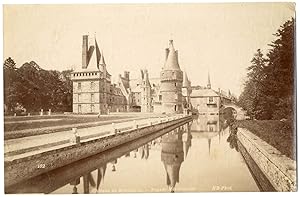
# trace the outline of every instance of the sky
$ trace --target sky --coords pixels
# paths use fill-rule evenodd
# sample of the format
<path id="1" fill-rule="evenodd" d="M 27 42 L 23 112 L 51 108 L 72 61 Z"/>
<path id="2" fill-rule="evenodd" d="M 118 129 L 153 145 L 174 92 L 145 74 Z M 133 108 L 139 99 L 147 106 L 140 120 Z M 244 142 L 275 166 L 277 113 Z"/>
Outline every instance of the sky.
<path id="1" fill-rule="evenodd" d="M 12 56 L 18 67 L 27 62 L 34 61 L 44 69 L 61 71 L 81 66 L 82 40 L 82 35 L 87 34 L 91 36 L 96 36 L 99 47 L 103 50 L 108 70 L 113 76 L 114 80 L 126 70 L 130 72 L 130 78 L 138 78 L 140 69 L 148 69 L 150 77 L 158 77 L 164 64 L 165 50 L 168 46 L 168 40 L 173 39 L 175 48 L 179 51 L 179 63 L 182 70 L 186 71 L 193 85 L 206 85 L 209 71 L 213 89 L 229 90 L 238 96 L 241 92 L 246 78 L 246 70 L 256 50 L 260 48 L 265 54 L 268 49 L 268 44 L 275 39 L 273 35 L 281 25 L 295 15 L 294 3 L 249 3 L 197 4 L 135 4 L 59 5 L 4 5 L 3 11 L 4 15 L 4 59 Z"/>

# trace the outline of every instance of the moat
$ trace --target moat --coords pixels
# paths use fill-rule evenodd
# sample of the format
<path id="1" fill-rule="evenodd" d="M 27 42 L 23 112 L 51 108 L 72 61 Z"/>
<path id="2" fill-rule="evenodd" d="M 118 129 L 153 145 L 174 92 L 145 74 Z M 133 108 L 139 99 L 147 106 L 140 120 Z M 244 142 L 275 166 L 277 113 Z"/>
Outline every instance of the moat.
<path id="1" fill-rule="evenodd" d="M 158 137 L 152 134 L 110 150 L 52 171 L 6 189 L 8 193 L 21 193 L 30 192 L 63 194 L 82 193 L 135 192 L 168 192 L 172 191 L 176 192 L 235 191 L 260 191 L 246 164 L 242 156 L 236 147 L 228 142 L 229 133 L 229 129 L 219 115 L 201 115 L 194 118 L 193 121 L 170 132 L 162 136 Z"/>

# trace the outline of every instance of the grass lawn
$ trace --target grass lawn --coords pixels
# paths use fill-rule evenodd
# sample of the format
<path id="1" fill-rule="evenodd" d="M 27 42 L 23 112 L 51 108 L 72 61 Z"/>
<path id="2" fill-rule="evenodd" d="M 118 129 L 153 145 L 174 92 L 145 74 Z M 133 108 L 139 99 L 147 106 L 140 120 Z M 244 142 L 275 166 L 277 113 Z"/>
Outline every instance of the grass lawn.
<path id="1" fill-rule="evenodd" d="M 296 130 L 293 129 L 293 122 L 289 121 L 282 122 L 277 120 L 239 120 L 241 121 L 237 121 L 238 127 L 245 128 L 247 129 L 277 149 L 282 153 L 294 160 L 296 160 Z"/>
<path id="2" fill-rule="evenodd" d="M 99 118 L 95 115 L 96 116 L 65 116 L 61 115 L 63 116 L 42 116 L 30 117 L 26 118 L 26 117 L 19 118 L 7 120 L 4 121 L 4 131 L 6 132 L 19 130 L 28 129 L 32 129 L 45 127 L 56 126 L 67 125 L 71 124 L 84 123 L 95 122 L 111 120 L 116 120 L 128 118 L 133 116 L 103 116 Z M 33 122 L 27 121 L 29 122 L 19 122 L 17 121 L 32 120 L 40 120 L 43 119 L 43 121 L 39 122 Z M 46 121 L 50 119 L 58 119 L 60 120 L 52 121 Z M 11 121 L 16 121 L 13 123 L 7 124 Z"/>

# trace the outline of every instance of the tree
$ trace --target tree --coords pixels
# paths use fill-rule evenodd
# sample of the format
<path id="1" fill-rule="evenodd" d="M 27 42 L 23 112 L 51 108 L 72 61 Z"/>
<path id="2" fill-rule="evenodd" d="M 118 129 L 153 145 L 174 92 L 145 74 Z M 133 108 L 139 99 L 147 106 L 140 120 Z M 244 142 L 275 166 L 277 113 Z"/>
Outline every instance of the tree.
<path id="1" fill-rule="evenodd" d="M 260 49 L 258 49 L 253 58 L 251 61 L 251 65 L 247 68 L 248 71 L 247 76 L 248 80 L 246 81 L 244 90 L 240 97 L 240 105 L 246 109 L 249 115 L 253 118 L 260 119 L 264 115 L 264 111 L 261 108 L 261 103 L 262 91 L 264 84 L 263 84 L 265 77 L 264 68 L 265 70 L 265 63 L 266 61 Z"/>
<path id="2" fill-rule="evenodd" d="M 270 44 L 271 48 L 267 54 L 265 59 L 259 48 L 254 56 L 248 69 L 247 80 L 243 91 L 239 99 L 239 104 L 247 110 L 248 114 L 257 119 L 270 119 L 293 118 L 294 108 L 295 104 L 294 97 L 294 42 L 294 19 L 291 19 L 282 25 L 274 35 L 277 38 Z"/>
<path id="3" fill-rule="evenodd" d="M 27 112 L 36 112 L 42 109 L 46 110 L 50 109 L 53 111 L 72 111 L 72 83 L 70 78 L 72 70 L 69 70 L 61 72 L 52 70 L 48 71 L 41 68 L 38 64 L 33 61 L 24 63 L 20 68 L 16 68 L 14 61 L 10 57 L 4 62 L 5 80 L 5 98 L 4 102 L 9 112 L 15 112 L 16 108 L 24 107 Z"/>
<path id="4" fill-rule="evenodd" d="M 4 71 L 4 101 L 6 108 L 6 112 L 9 112 L 13 110 L 16 105 L 18 101 L 18 97 L 17 86 L 15 82 L 16 81 L 18 81 L 18 77 L 16 71 L 16 64 L 12 58 L 10 57 L 5 60 L 3 65 Z"/>
<path id="5" fill-rule="evenodd" d="M 272 117 L 273 119 L 290 118 L 293 116 L 294 106 L 294 86 L 294 77 L 295 59 L 294 54 L 295 48 L 294 37 L 295 21 L 292 17 L 292 19 L 284 23 L 278 30 L 274 35 L 278 38 L 269 45 L 273 48 L 267 53 L 268 61 L 268 68 L 267 70 L 269 73 L 267 80 L 269 87 L 266 88 L 273 88 L 273 91 L 267 90 L 268 96 L 273 97 L 274 101 L 272 107 L 273 112 Z"/>

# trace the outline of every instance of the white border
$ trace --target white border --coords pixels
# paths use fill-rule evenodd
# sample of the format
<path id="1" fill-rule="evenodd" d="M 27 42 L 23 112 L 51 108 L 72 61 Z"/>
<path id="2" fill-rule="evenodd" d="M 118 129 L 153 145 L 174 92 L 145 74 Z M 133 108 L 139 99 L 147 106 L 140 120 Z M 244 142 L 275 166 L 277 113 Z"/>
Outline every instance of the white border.
<path id="1" fill-rule="evenodd" d="M 206 1 L 196 0 L 190 0 L 186 1 L 180 0 L 144 0 L 110 0 L 57 0 L 43 0 L 45 1 L 37 0 L 3 0 L 0 4 L 76 4 L 107 3 L 235 3 L 248 2 L 252 3 L 261 2 L 294 2 L 296 1 L 282 0 L 271 0 L 257 1 L 249 0 L 241 1 L 233 0 L 229 1 L 219 0 Z M 256 195 L 260 196 L 265 195 L 279 196 L 280 195 L 295 195 L 299 192 L 289 193 L 261 193 L 263 192 L 258 193 L 246 192 L 248 193 L 232 192 L 228 193 L 188 193 L 188 195 L 194 196 L 205 195 L 203 196 L 211 195 L 213 196 L 221 194 L 223 196 L 237 196 L 244 195 L 249 196 Z M 0 195 L 4 193 L 4 168 L 3 164 L 4 152 L 3 150 L 4 146 L 4 137 L 3 132 L 1 134 L 1 143 L 0 154 L 2 155 L 0 164 L 1 170 L 1 184 Z M 0 55 L 2 62 L 4 62 L 3 57 L 3 5 L 2 5 L 0 9 L 1 10 L 0 23 L 1 29 L 0 33 L 1 37 L 0 42 L 1 46 L 1 51 Z M 2 126 L 1 132 L 3 130 L 3 84 L 3 80 L 2 81 L 0 86 L 0 90 L 2 93 L 0 97 L 0 111 Z M 142 194 L 144 196 L 170 196 L 168 195 L 177 196 L 182 196 L 187 194 L 178 194 L 180 193 L 171 194 L 165 193 L 161 194 L 151 193 Z M 137 193 L 135 194 L 121 194 L 123 196 L 142 195 L 138 193 Z M 101 194 L 107 196 L 116 196 L 120 194 Z M 297 50 L 296 57 L 296 65 L 299 55 L 299 50 Z M 299 32 L 296 27 L 296 37 L 299 38 Z M 3 69 L 0 69 L 0 76 L 3 78 Z M 297 93 L 300 81 L 297 79 Z M 296 2 L 296 12 L 297 12 L 299 5 Z M 297 158 L 299 158 L 299 152 L 297 147 Z M 298 93 L 297 94 L 297 103 L 299 102 Z M 298 118 L 298 112 L 297 115 L 297 124 L 299 123 Z M 299 73 L 299 69 L 297 69 L 297 77 Z M 297 143 L 299 139 L 299 135 L 297 135 Z M 33 195 L 27 194 L 24 196 L 31 196 Z M 72 196 L 70 195 L 64 194 L 63 196 Z M 298 40 L 297 38 L 296 47 L 298 44 Z M 34 196 L 40 196 L 39 194 Z M 18 196 L 16 195 L 10 195 L 13 196 Z"/>

